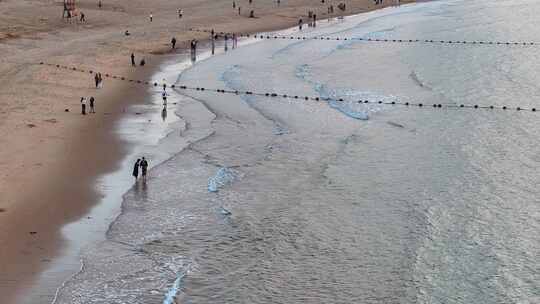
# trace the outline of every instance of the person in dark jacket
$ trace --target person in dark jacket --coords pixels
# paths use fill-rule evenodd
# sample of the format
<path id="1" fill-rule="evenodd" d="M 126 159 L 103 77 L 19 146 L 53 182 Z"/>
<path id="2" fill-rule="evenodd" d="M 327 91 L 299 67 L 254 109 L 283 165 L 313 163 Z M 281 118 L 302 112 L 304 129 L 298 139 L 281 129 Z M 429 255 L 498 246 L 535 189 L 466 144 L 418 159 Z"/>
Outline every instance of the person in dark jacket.
<path id="1" fill-rule="evenodd" d="M 142 177 L 144 182 L 146 182 L 146 178 L 148 166 L 148 163 L 144 156 L 142 159 L 140 163 L 140 166 L 142 170 Z"/>
<path id="2" fill-rule="evenodd" d="M 132 174 L 134 177 L 136 181 L 138 178 L 139 173 L 140 159 L 137 159 L 136 163 L 134 165 Z"/>
<path id="3" fill-rule="evenodd" d="M 95 115 L 95 100 L 93 96 L 92 97 L 91 96 L 89 100 L 90 112 L 88 113 L 94 113 Z"/>

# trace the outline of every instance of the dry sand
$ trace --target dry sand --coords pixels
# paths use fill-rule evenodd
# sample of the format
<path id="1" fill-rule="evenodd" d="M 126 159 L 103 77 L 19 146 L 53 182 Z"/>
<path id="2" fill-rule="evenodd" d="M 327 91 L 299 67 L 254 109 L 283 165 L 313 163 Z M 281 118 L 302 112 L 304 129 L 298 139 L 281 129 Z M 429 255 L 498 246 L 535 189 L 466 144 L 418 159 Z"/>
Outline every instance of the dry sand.
<path id="1" fill-rule="evenodd" d="M 184 47 L 191 38 L 205 39 L 208 35 L 186 31 L 190 28 L 214 28 L 218 31 L 241 32 L 254 32 L 291 27 L 310 10 L 316 11 L 319 19 L 327 18 L 327 5 L 334 4 L 336 15 L 339 1 L 301 0 L 282 0 L 279 9 L 273 0 L 257 0 L 250 6 L 247 0 L 236 0 L 236 5 L 242 7 L 242 17 L 232 6 L 232 0 L 102 0 L 104 6 L 99 10 L 96 0 L 78 0 L 78 6 L 86 15 L 86 23 L 62 21 L 62 0 L 0 0 L 0 155 L 0 293 L 3 303 L 14 302 L 14 296 L 24 291 L 48 261 L 54 257 L 62 242 L 59 230 L 64 224 L 80 217 L 95 203 L 98 195 L 92 187 L 96 177 L 113 169 L 125 150 L 125 145 L 111 133 L 114 123 L 129 104 L 144 102 L 145 88 L 107 79 L 101 90 L 94 89 L 92 75 L 57 69 L 37 64 L 41 61 L 78 67 L 141 79 L 148 78 L 165 56 L 170 56 L 169 43 L 172 36 L 178 38 L 178 47 Z M 377 8 L 371 0 L 343 0 L 347 5 L 346 14 L 353 14 Z M 80 116 L 80 96 L 95 96 L 97 101 L 97 115 Z M 138 60 L 144 55 L 148 64 L 144 67 L 131 68 L 129 56 L 133 51 Z M 183 8 L 184 16 L 181 20 L 177 15 L 177 8 Z M 247 18 L 250 9 L 255 11 L 256 18 Z M 123 34 L 127 28 L 132 34 L 128 37 Z M 153 14 L 153 22 L 149 22 L 149 13 Z"/>

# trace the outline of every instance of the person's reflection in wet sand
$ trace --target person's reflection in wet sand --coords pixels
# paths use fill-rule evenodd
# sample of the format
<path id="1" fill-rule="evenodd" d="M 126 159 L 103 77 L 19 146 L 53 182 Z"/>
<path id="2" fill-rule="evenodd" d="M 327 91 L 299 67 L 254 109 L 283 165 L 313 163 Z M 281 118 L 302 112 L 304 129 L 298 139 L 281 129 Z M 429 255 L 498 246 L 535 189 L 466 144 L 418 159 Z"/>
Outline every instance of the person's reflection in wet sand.
<path id="1" fill-rule="evenodd" d="M 147 200 L 148 195 L 147 194 L 147 183 L 143 182 L 136 182 L 134 186 L 134 190 L 135 195 L 137 198 L 141 198 L 143 201 Z"/>
<path id="2" fill-rule="evenodd" d="M 165 121 L 167 118 L 167 110 L 166 106 L 164 106 L 161 113 L 162 120 Z"/>
<path id="3" fill-rule="evenodd" d="M 146 202 L 148 198 L 147 187 L 147 183 L 145 182 L 144 181 L 141 185 L 140 197 L 142 198 L 142 201 Z"/>
<path id="4" fill-rule="evenodd" d="M 139 182 L 137 181 L 136 180 L 134 187 L 134 192 L 137 198 L 138 196 L 139 198 L 141 191 L 141 187 Z"/>

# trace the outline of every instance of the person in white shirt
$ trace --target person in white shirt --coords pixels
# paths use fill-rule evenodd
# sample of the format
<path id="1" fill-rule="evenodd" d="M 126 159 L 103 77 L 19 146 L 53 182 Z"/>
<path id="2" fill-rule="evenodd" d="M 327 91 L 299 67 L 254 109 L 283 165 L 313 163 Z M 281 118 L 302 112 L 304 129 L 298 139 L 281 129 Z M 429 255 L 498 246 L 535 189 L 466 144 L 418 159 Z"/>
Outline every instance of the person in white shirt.
<path id="1" fill-rule="evenodd" d="M 81 113 L 82 115 L 86 115 L 86 99 L 85 97 L 81 97 Z"/>

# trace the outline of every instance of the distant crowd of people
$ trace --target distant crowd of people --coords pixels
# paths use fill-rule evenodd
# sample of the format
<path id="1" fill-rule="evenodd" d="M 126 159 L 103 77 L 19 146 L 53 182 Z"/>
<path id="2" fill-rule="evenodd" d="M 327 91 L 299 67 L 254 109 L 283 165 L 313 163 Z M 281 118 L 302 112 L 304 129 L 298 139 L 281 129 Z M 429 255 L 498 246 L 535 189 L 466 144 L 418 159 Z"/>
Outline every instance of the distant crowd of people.
<path id="1" fill-rule="evenodd" d="M 143 156 L 142 159 L 138 159 L 134 165 L 132 174 L 136 181 L 138 179 L 140 169 L 143 181 L 146 182 L 148 166 L 148 162 Z M 88 98 L 82 96 L 80 102 L 81 106 L 81 115 L 95 113 L 96 103 L 96 99 L 92 96 Z M 224 42 L 224 50 L 227 51 L 229 47 L 229 41 L 233 42 L 231 45 L 234 50 L 238 44 L 238 35 L 234 34 L 225 34 L 221 35 Z M 317 14 L 313 11 L 307 11 L 308 20 L 307 27 L 315 27 L 317 23 Z M 190 42 L 190 52 L 191 60 L 196 61 L 198 40 L 192 39 Z M 162 95 L 163 103 L 162 117 L 165 120 L 167 108 L 167 98 L 166 85 L 164 82 Z M 211 53 L 215 54 L 215 42 L 221 37 L 212 29 L 210 35 L 211 49 Z M 95 73 L 94 78 L 96 90 L 103 87 L 103 79 L 101 73 Z M 64 13 L 63 17 L 72 18 L 73 11 L 64 4 Z M 242 7 L 238 6 L 236 0 L 232 0 L 232 8 L 238 11 L 238 15 L 242 15 Z M 175 36 L 170 39 L 171 49 L 176 49 L 177 45 L 177 40 Z M 184 10 L 178 7 L 177 12 L 178 19 L 182 19 L 184 15 Z M 130 57 L 132 66 L 137 66 L 135 54 L 131 53 Z M 326 7 L 328 15 L 334 14 L 334 6 L 330 5 Z M 86 22 L 86 15 L 79 10 L 80 22 Z M 341 11 L 346 11 L 346 3 L 339 3 L 337 6 Z M 301 17 L 298 22 L 299 30 L 303 30 L 304 21 Z M 152 10 L 148 16 L 149 22 L 154 22 L 154 17 Z M 256 13 L 252 8 L 249 12 L 249 17 L 254 18 Z M 382 5 L 384 0 L 373 0 L 375 5 Z M 139 62 L 139 66 L 144 66 L 146 62 L 143 56 Z M 131 36 L 129 29 L 124 32 L 124 36 Z M 400 0 L 386 0 L 395 2 L 393 3 L 399 6 Z M 103 5 L 102 1 L 98 0 L 98 7 L 101 9 Z M 281 0 L 274 0 L 279 7 Z M 248 0 L 249 5 L 253 5 L 253 0 Z M 321 0 L 321 3 L 325 3 L 325 0 Z"/>

